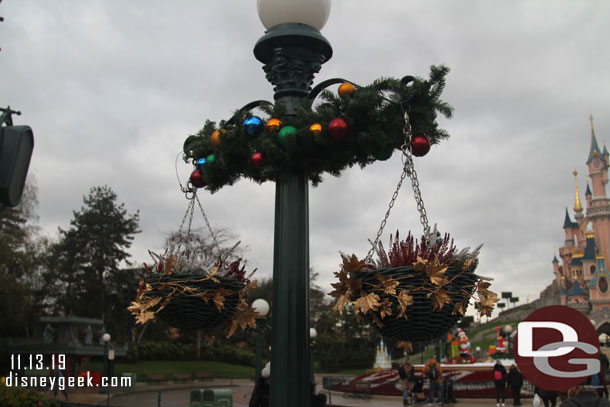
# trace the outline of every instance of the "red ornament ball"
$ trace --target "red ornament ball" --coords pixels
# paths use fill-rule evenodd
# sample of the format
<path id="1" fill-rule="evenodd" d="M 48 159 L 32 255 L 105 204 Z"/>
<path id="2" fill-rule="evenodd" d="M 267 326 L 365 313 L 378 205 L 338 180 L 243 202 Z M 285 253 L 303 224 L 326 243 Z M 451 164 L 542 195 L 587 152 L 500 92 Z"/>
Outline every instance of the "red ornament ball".
<path id="1" fill-rule="evenodd" d="M 431 146 L 429 141 L 423 134 L 419 134 L 414 136 L 411 142 L 411 149 L 414 156 L 420 157 L 426 155 L 429 151 Z"/>
<path id="2" fill-rule="evenodd" d="M 190 181 L 193 186 L 197 188 L 201 188 L 205 186 L 205 183 L 203 179 L 202 174 L 200 170 L 196 169 L 191 173 L 190 177 Z"/>
<path id="3" fill-rule="evenodd" d="M 328 128 L 328 132 L 333 139 L 337 141 L 344 141 L 348 136 L 349 132 L 349 128 L 347 122 L 342 118 L 334 118 L 329 124 Z"/>
<path id="4" fill-rule="evenodd" d="M 252 155 L 251 160 L 252 163 L 255 168 L 260 168 L 262 165 L 263 161 L 263 157 L 262 153 L 258 152 L 257 152 Z"/>

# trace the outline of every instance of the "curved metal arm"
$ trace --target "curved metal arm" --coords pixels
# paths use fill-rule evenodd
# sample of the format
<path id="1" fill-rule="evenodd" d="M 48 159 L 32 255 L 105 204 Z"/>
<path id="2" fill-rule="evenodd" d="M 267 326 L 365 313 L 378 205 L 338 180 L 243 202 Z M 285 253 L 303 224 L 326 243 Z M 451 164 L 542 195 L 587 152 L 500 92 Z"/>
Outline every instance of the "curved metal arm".
<path id="1" fill-rule="evenodd" d="M 239 108 L 239 112 L 248 111 L 261 106 L 264 105 L 272 105 L 274 104 L 270 102 L 265 100 L 258 100 L 249 103 L 245 105 L 240 109 Z M 237 115 L 233 115 L 226 123 L 225 125 L 232 124 L 235 120 Z"/>
<path id="2" fill-rule="evenodd" d="M 350 83 L 356 87 L 356 88 L 360 87 L 360 86 L 348 80 L 341 78 L 333 78 L 324 81 L 315 86 L 310 92 L 307 97 L 308 99 L 313 100 L 325 89 L 330 86 L 337 84 L 346 82 Z"/>

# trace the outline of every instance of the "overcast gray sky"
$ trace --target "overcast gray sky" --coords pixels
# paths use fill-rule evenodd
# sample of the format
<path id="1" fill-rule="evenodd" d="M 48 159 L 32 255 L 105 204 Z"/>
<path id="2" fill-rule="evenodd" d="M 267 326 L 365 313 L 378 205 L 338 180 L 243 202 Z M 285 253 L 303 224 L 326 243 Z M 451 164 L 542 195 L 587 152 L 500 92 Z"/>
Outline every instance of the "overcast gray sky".
<path id="1" fill-rule="evenodd" d="M 433 147 L 428 155 L 415 161 L 430 222 L 453 235 L 459 248 L 484 243 L 478 273 L 495 279 L 492 287 L 532 301 L 551 282 L 554 247 L 563 245 L 563 212 L 574 205 L 573 169 L 578 170 L 583 203 L 590 134 L 589 114 L 593 114 L 600 144 L 610 135 L 610 89 L 609 70 L 610 4 L 607 0 L 449 1 L 422 0 L 390 1 L 333 0 L 330 17 L 322 32 L 333 46 L 334 55 L 317 76 L 316 81 L 339 76 L 365 86 L 380 76 L 428 75 L 430 65 L 444 63 L 451 68 L 444 97 L 455 109 L 454 119 L 439 122 L 451 135 L 450 140 Z M 0 48 L 0 103 L 23 111 L 14 123 L 32 126 L 36 143 L 30 169 L 38 182 L 40 226 L 52 237 L 59 227 L 66 228 L 91 186 L 109 185 L 132 212 L 140 209 L 142 234 L 137 235 L 131 251 L 136 262 L 150 261 L 147 250 L 161 250 L 165 234 L 177 229 L 187 205 L 176 180 L 174 161 L 186 137 L 201 128 L 205 120 L 228 119 L 234 110 L 255 99 L 272 100 L 272 89 L 251 50 L 264 31 L 253 0 L 148 1 L 68 0 L 4 0 L 0 5 Z M 347 171 L 339 178 L 328 176 L 323 184 L 310 190 L 311 265 L 320 273 L 318 283 L 328 291 L 340 261 L 339 251 L 365 256 L 368 242 L 375 234 L 402 169 L 398 154 L 389 161 Z M 247 256 L 260 278 L 272 276 L 274 185 L 242 181 L 215 194 L 199 193 L 212 224 L 232 231 L 249 249 Z M 383 238 L 394 230 L 422 232 L 409 183 L 405 183 Z M 192 168 L 179 160 L 179 171 L 184 181 Z"/>

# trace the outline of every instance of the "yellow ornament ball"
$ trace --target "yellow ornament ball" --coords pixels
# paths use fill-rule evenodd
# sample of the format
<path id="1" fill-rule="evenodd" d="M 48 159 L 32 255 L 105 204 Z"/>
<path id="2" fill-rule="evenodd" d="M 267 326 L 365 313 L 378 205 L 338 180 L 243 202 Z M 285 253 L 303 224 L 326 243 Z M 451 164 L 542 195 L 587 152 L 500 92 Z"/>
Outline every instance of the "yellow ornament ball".
<path id="1" fill-rule="evenodd" d="M 220 144 L 220 132 L 219 130 L 215 130 L 212 134 L 210 138 L 210 143 L 213 145 L 211 146 L 218 147 Z"/>
<path id="2" fill-rule="evenodd" d="M 322 125 L 318 123 L 315 123 L 310 126 L 310 131 L 314 134 L 312 135 L 317 135 L 321 133 L 322 129 Z"/>
<path id="3" fill-rule="evenodd" d="M 278 131 L 279 129 L 282 125 L 282 121 L 276 118 L 273 118 L 268 121 L 266 126 L 267 126 L 268 131 L 271 133 Z"/>
<path id="4" fill-rule="evenodd" d="M 344 82 L 339 86 L 338 91 L 339 95 L 341 96 L 345 96 L 349 95 L 350 96 L 354 94 L 355 93 L 355 89 L 354 85 L 348 82 Z"/>

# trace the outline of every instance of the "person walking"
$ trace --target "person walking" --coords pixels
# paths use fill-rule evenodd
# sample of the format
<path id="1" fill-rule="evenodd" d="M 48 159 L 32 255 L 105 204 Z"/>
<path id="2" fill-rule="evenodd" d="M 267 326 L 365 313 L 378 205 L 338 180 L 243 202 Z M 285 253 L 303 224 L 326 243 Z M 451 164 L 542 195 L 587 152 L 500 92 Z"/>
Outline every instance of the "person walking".
<path id="1" fill-rule="evenodd" d="M 409 405 L 409 393 L 412 389 L 414 384 L 414 377 L 415 371 L 414 367 L 411 363 L 409 358 L 405 358 L 405 360 L 398 370 L 399 375 L 401 382 L 403 393 L 403 405 Z"/>
<path id="2" fill-rule="evenodd" d="M 507 386 L 511 387 L 511 391 L 513 398 L 513 406 L 521 406 L 520 399 L 520 395 L 521 389 L 523 385 L 523 377 L 521 373 L 515 364 L 512 364 L 509 370 L 507 377 Z"/>
<path id="3" fill-rule="evenodd" d="M 249 407 L 269 407 L 270 383 L 270 363 L 269 361 L 263 369 L 262 368 L 261 374 L 258 380 L 255 384 L 255 386 L 249 402 Z"/>
<path id="4" fill-rule="evenodd" d="M 545 407 L 555 407 L 556 405 L 556 401 L 559 394 L 557 391 L 553 391 L 547 390 L 537 387 L 536 386 L 534 392 L 539 395 L 543 402 Z"/>
<path id="5" fill-rule="evenodd" d="M 607 398 L 600 397 L 594 389 L 589 386 L 583 386 L 581 385 L 569 390 L 568 394 L 568 398 L 561 403 L 561 407 L 583 407 L 587 406 L 602 407 L 610 407 L 610 403 Z"/>
<path id="6" fill-rule="evenodd" d="M 437 392 L 438 396 L 439 405 L 442 406 L 443 404 L 443 389 L 441 385 L 442 381 L 442 370 L 441 366 L 433 356 L 424 367 L 423 372 L 424 376 L 428 377 L 430 383 L 430 387 L 428 397 L 428 406 L 432 406 L 434 401 L 434 393 Z"/>
<path id="7" fill-rule="evenodd" d="M 493 377 L 496 390 L 496 398 L 497 402 L 496 406 L 499 407 L 500 405 L 503 407 L 505 406 L 505 395 L 506 379 L 507 373 L 505 368 L 499 359 L 494 366 L 493 371 Z"/>

